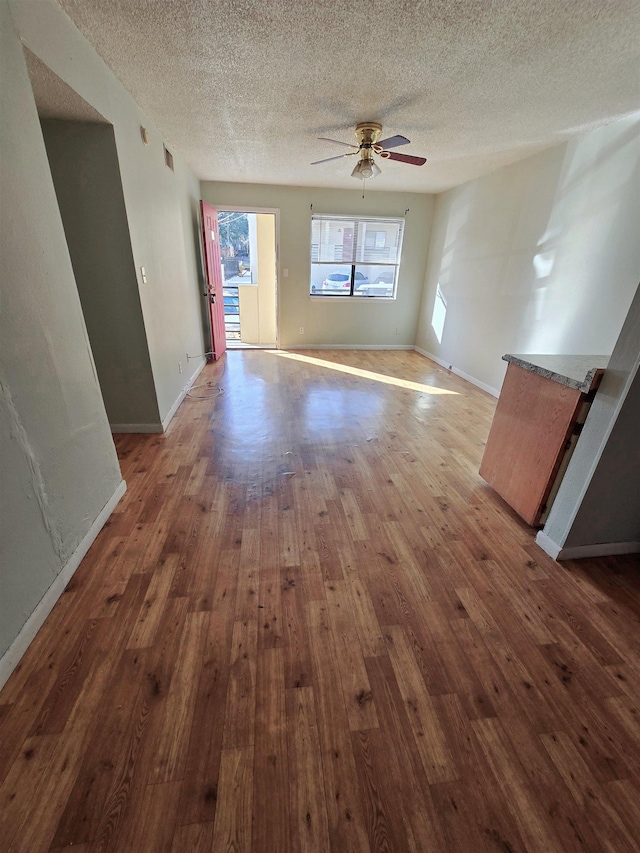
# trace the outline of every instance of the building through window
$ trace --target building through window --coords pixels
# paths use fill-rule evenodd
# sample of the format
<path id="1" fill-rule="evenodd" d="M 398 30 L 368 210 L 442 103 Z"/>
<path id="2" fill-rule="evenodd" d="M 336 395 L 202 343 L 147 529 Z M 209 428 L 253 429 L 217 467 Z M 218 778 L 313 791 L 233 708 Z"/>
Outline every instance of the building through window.
<path id="1" fill-rule="evenodd" d="M 395 297 L 401 256 L 404 219 L 398 219 L 328 215 L 313 215 L 311 225 L 311 267 L 310 294 L 315 297 L 335 296 L 357 298 L 375 298 L 390 299 Z"/>

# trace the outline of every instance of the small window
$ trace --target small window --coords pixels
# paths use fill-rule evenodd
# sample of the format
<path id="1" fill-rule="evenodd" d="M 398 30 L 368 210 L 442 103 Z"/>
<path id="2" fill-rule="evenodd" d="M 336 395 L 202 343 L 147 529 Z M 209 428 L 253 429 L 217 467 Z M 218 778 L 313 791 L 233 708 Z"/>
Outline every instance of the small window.
<path id="1" fill-rule="evenodd" d="M 165 163 L 167 167 L 174 171 L 174 161 L 173 156 L 169 150 L 164 145 L 164 151 Z"/>
<path id="2" fill-rule="evenodd" d="M 311 269 L 310 294 L 315 297 L 335 296 L 357 298 L 395 298 L 402 245 L 404 220 L 326 215 L 313 215 L 311 226 Z"/>
<path id="3" fill-rule="evenodd" d="M 386 231 L 382 230 L 378 231 L 374 230 L 367 230 L 365 237 L 365 247 L 367 250 L 382 249 L 386 248 L 386 238 L 387 236 Z"/>

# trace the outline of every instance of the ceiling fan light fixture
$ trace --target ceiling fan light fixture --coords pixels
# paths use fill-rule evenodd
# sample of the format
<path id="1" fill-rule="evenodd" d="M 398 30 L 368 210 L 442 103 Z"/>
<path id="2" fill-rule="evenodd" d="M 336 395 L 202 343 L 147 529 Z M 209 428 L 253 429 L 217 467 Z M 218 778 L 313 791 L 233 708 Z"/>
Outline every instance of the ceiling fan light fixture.
<path id="1" fill-rule="evenodd" d="M 352 177 L 363 181 L 372 179 L 382 173 L 374 159 L 374 155 L 385 159 L 389 159 L 415 166 L 423 166 L 426 162 L 426 158 L 398 153 L 392 149 L 408 144 L 410 140 L 399 134 L 381 140 L 382 126 L 376 122 L 361 122 L 356 126 L 355 134 L 357 145 L 325 137 L 318 137 L 322 140 L 352 149 L 346 153 L 314 161 L 311 165 L 321 164 L 349 156 L 358 156 L 358 161 L 351 173 Z"/>
<path id="2" fill-rule="evenodd" d="M 382 172 L 372 158 L 361 158 L 352 171 L 351 176 L 357 179 L 372 179 Z"/>

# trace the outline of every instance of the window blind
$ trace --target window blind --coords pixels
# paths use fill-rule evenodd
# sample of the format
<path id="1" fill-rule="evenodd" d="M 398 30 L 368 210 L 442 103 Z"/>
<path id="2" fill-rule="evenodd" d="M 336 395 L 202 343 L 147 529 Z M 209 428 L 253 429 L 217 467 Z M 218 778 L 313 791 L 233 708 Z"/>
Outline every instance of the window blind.
<path id="1" fill-rule="evenodd" d="M 399 265 L 404 223 L 404 219 L 374 218 L 312 214 L 311 255 L 311 263 L 348 264 L 372 264 Z"/>

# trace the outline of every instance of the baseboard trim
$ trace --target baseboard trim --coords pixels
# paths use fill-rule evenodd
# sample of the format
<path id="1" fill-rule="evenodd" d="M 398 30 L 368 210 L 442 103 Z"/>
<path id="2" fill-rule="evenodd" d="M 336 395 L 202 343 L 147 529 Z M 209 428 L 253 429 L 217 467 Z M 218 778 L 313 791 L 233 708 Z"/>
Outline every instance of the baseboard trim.
<path id="1" fill-rule="evenodd" d="M 144 434 L 148 433 L 155 434 L 159 434 L 164 431 L 162 423 L 156 423 L 154 424 L 110 424 L 110 427 L 112 434 L 133 433 L 133 434 L 140 433 Z"/>
<path id="2" fill-rule="evenodd" d="M 414 349 L 414 345 L 373 345 L 351 344 L 311 344 L 309 345 L 294 346 L 280 347 L 284 350 L 293 350 L 297 351 L 306 350 L 393 350 L 410 351 Z"/>
<path id="3" fill-rule="evenodd" d="M 640 553 L 640 542 L 636 541 L 629 542 L 604 543 L 562 548 L 557 558 L 559 560 L 578 559 L 592 557 L 596 557 L 615 556 L 634 553 Z"/>
<path id="4" fill-rule="evenodd" d="M 176 412 L 206 364 L 206 359 L 203 359 L 191 377 L 181 391 L 176 400 L 165 417 L 160 423 L 145 424 L 110 424 L 111 432 L 115 434 L 122 433 L 161 434 L 165 432 Z"/>
<path id="5" fill-rule="evenodd" d="M 178 396 L 176 400 L 165 417 L 162 421 L 161 432 L 166 431 L 169 424 L 189 391 L 193 385 L 206 364 L 206 359 L 203 359 Z"/>
<path id="6" fill-rule="evenodd" d="M 537 533 L 535 541 L 543 551 L 549 555 L 552 559 L 556 560 L 561 550 L 561 546 L 554 541 L 542 530 Z"/>
<path id="7" fill-rule="evenodd" d="M 86 554 L 127 489 L 125 481 L 122 479 L 112 496 L 100 512 L 74 552 L 45 593 L 13 642 L 0 660 L 0 690 L 4 686 L 61 595 Z"/>
<path id="8" fill-rule="evenodd" d="M 500 393 L 499 389 L 497 389 L 462 371 L 442 359 L 427 351 L 416 346 L 412 348 L 420 354 L 433 361 L 473 385 L 488 393 L 493 397 L 498 398 Z"/>
<path id="9" fill-rule="evenodd" d="M 563 548 L 556 543 L 543 531 L 539 531 L 536 537 L 536 543 L 548 554 L 557 561 L 622 555 L 636 553 L 640 553 L 640 542 L 636 541 L 592 544 Z"/>

